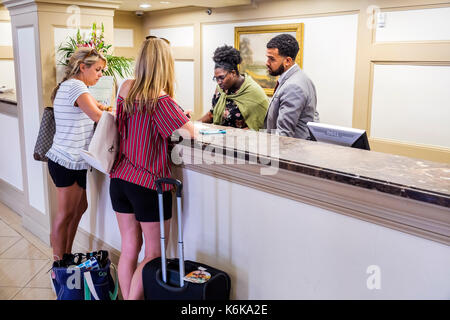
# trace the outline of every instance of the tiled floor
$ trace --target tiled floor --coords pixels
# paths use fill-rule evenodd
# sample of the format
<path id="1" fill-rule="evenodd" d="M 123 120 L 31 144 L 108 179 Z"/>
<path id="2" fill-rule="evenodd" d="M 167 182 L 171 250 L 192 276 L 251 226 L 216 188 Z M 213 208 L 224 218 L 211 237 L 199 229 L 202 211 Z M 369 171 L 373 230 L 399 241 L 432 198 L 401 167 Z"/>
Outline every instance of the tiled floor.
<path id="1" fill-rule="evenodd" d="M 21 217 L 0 202 L 0 300 L 50 300 L 56 298 L 51 288 L 49 272 L 52 262 L 52 252 L 51 248 L 21 226 Z"/>

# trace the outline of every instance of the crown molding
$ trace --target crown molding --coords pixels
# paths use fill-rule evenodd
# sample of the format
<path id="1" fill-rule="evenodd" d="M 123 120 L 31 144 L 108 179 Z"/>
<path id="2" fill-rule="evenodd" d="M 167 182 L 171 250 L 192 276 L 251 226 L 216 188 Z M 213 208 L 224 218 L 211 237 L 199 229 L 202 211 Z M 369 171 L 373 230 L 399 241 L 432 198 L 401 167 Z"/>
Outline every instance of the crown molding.
<path id="1" fill-rule="evenodd" d="M 74 3 L 74 1 L 62 0 L 3 0 L 3 5 L 10 10 L 18 7 L 22 7 L 30 5 L 43 4 L 66 5 L 76 5 L 84 7 L 90 7 L 110 9 L 118 9 L 120 5 L 121 5 L 123 1 L 115 0 L 80 0 Z"/>

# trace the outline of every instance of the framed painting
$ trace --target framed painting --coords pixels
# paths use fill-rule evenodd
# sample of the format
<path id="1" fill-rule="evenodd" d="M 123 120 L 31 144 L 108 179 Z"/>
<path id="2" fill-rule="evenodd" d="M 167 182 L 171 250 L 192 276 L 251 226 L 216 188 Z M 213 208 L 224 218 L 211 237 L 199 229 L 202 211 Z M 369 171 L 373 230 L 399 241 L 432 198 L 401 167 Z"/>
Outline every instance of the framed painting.
<path id="1" fill-rule="evenodd" d="M 278 77 L 269 75 L 266 65 L 266 45 L 270 39 L 280 34 L 285 33 L 290 34 L 296 38 L 299 44 L 300 49 L 295 61 L 302 69 L 303 65 L 303 45 L 304 23 L 297 24 L 268 25 L 264 26 L 235 27 L 235 48 L 239 50 L 242 58 L 242 62 L 239 68 L 239 72 L 249 74 L 256 82 L 260 84 L 268 96 L 272 96 L 275 85 Z"/>

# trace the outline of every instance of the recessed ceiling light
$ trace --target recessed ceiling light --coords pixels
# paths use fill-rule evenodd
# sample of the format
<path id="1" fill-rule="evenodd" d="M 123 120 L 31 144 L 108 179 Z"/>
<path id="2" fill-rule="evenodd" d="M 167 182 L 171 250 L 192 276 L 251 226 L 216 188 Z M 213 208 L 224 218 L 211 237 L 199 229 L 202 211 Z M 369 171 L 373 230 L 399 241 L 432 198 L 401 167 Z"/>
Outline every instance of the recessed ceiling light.
<path id="1" fill-rule="evenodd" d="M 161 4 L 170 4 L 170 2 L 168 1 L 160 1 Z"/>
<path id="2" fill-rule="evenodd" d="M 144 9 L 152 7 L 151 6 L 151 4 L 143 3 L 145 4 L 140 4 L 139 7 Z"/>

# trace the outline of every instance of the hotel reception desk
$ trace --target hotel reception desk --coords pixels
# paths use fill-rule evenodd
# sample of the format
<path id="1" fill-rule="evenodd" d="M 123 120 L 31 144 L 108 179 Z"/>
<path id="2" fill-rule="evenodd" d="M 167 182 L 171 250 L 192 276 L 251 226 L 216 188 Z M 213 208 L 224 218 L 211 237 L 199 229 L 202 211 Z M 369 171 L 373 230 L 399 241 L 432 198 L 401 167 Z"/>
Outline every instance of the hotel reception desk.
<path id="1" fill-rule="evenodd" d="M 236 299 L 450 299 L 450 165 L 309 141 L 275 136 L 226 127 L 227 133 L 217 135 L 201 135 L 196 142 L 184 141 L 175 145 L 171 153 L 174 177 L 183 181 L 183 223 L 185 258 L 214 266 L 229 273 L 232 280 L 231 298 Z M 109 198 L 109 178 L 95 170 L 89 173 L 88 184 L 89 209 L 82 219 L 77 240 L 85 246 L 108 246 L 114 255 L 119 255 L 120 235 Z M 176 212 L 174 207 L 168 257 L 176 256 Z M 211 125 L 205 127 L 224 128 Z"/>

